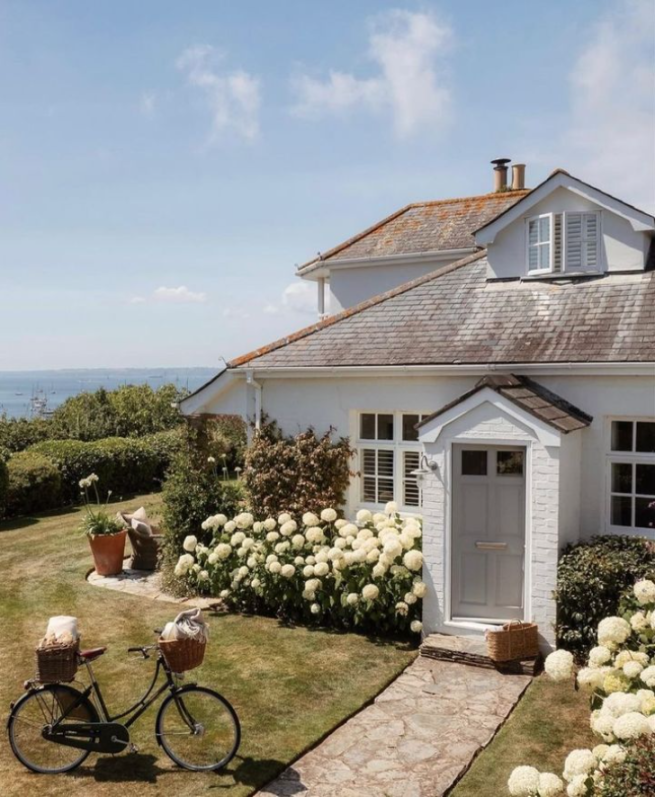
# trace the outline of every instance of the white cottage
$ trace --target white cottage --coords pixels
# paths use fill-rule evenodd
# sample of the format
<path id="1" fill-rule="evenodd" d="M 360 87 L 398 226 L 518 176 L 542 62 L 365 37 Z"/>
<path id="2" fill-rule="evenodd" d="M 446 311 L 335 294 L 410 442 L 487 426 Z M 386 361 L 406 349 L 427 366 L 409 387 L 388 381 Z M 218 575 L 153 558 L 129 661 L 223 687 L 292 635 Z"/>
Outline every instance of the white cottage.
<path id="1" fill-rule="evenodd" d="M 539 623 L 545 649 L 552 643 L 557 559 L 564 544 L 599 533 L 654 534 L 655 466 L 655 218 L 558 169 L 533 191 L 523 188 L 523 166 L 514 165 L 512 187 L 506 186 L 507 160 L 495 161 L 496 191 L 482 196 L 410 205 L 298 269 L 300 276 L 317 282 L 320 322 L 233 361 L 217 377 L 181 403 L 186 415 L 236 413 L 257 424 L 263 411 L 291 435 L 312 425 L 319 433 L 331 427 L 350 438 L 358 456 L 347 499 L 347 511 L 381 508 L 389 499 L 424 518 L 425 577 L 431 591 L 424 602 L 424 630 L 474 635 L 508 619 L 533 619 Z"/>

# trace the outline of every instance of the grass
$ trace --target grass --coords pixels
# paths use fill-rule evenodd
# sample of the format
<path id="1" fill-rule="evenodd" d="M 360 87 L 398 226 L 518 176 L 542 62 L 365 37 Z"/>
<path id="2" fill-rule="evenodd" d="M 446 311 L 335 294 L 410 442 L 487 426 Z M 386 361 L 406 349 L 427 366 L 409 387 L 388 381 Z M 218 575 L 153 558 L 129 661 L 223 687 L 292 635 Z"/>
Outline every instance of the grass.
<path id="1" fill-rule="evenodd" d="M 140 796 L 167 794 L 191 797 L 207 791 L 238 797 L 253 793 L 345 719 L 370 700 L 412 661 L 417 653 L 402 643 L 382 643 L 362 636 L 286 627 L 269 618 L 222 615 L 209 617 L 211 637 L 204 664 L 192 677 L 221 691 L 235 706 L 242 722 L 243 740 L 237 757 L 223 774 L 188 773 L 177 769 L 159 749 L 154 739 L 155 705 L 133 726 L 132 740 L 140 747 L 140 753 L 120 756 L 92 756 L 76 771 L 66 776 L 40 776 L 29 773 L 13 757 L 6 741 L 0 745 L 0 790 L 4 797 L 41 793 L 71 797 L 91 793 L 96 797 L 109 797 L 138 792 Z M 108 645 L 109 650 L 94 666 L 111 711 L 130 704 L 142 693 L 151 672 L 151 663 L 126 654 L 127 646 L 152 642 L 153 630 L 174 617 L 178 607 L 90 586 L 84 577 L 92 562 L 86 538 L 77 530 L 82 511 L 69 510 L 0 524 L 0 615 L 3 629 L 0 641 L 0 704 L 5 712 L 22 691 L 24 680 L 33 674 L 33 651 L 51 615 L 66 614 L 78 616 L 84 646 Z M 160 507 L 161 497 L 153 494 L 112 506 L 115 510 L 142 505 L 155 517 Z"/>
<path id="2" fill-rule="evenodd" d="M 587 694 L 574 691 L 572 684 L 556 684 L 543 675 L 533 681 L 520 702 L 492 742 L 474 761 L 468 772 L 451 793 L 451 797 L 500 797 L 507 794 L 507 781 L 513 768 L 522 764 L 534 765 L 541 771 L 549 771 L 561 775 L 565 758 L 572 749 L 595 746 L 599 740 L 593 736 L 589 728 L 589 699 Z"/>

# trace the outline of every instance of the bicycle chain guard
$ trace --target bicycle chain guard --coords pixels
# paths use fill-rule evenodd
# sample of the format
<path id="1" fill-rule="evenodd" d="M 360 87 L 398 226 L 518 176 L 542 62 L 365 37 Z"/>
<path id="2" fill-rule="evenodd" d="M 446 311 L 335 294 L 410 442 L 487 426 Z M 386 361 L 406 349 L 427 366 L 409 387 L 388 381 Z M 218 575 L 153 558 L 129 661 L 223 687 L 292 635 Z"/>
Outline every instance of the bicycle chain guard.
<path id="1" fill-rule="evenodd" d="M 100 722 L 98 723 L 71 723 L 53 728 L 45 726 L 42 733 L 44 739 L 54 743 L 98 753 L 105 753 L 116 754 L 126 751 L 130 744 L 129 729 L 120 723 L 110 722 Z"/>

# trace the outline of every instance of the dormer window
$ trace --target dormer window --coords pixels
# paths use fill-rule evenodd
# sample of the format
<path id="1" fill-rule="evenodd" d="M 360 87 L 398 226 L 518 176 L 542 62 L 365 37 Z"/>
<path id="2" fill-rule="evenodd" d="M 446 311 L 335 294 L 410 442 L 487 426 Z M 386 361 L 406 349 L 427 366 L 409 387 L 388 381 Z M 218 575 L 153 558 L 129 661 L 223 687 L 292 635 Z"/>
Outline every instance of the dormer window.
<path id="1" fill-rule="evenodd" d="M 568 212 L 543 214 L 527 219 L 527 269 L 529 275 L 566 272 L 575 273 L 599 270 L 600 256 L 600 221 L 598 212 L 572 212 Z"/>

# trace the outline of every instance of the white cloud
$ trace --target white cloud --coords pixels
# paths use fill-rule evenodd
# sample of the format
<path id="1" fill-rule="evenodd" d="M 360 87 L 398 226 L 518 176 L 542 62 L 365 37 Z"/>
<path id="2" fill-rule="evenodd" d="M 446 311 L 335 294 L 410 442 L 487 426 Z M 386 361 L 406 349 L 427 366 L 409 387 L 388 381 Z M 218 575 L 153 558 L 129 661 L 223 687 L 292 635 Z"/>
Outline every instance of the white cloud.
<path id="1" fill-rule="evenodd" d="M 301 280 L 289 284 L 284 290 L 281 295 L 278 303 L 268 303 L 263 307 L 263 312 L 268 315 L 291 314 L 304 316 L 309 315 L 317 316 L 317 291 L 316 284 Z"/>
<path id="2" fill-rule="evenodd" d="M 225 58 L 225 54 L 218 51 L 209 45 L 196 45 L 185 50 L 176 62 L 177 68 L 185 74 L 189 85 L 203 92 L 211 113 L 212 121 L 210 140 L 214 144 L 227 130 L 232 130 L 246 140 L 254 140 L 259 134 L 260 80 L 243 70 L 220 73 L 216 68 L 218 63 Z"/>
<path id="3" fill-rule="evenodd" d="M 156 289 L 153 294 L 154 301 L 174 303 L 204 303 L 206 300 L 206 293 L 190 291 L 186 286 L 180 286 L 176 288 L 162 287 Z"/>
<path id="4" fill-rule="evenodd" d="M 453 40 L 452 29 L 430 12 L 412 12 L 401 10 L 393 10 L 375 18 L 371 23 L 368 45 L 368 56 L 378 68 L 375 77 L 360 78 L 348 73 L 332 70 L 325 81 L 306 74 L 296 75 L 291 82 L 298 99 L 292 110 L 294 114 L 308 118 L 319 118 L 328 114 L 343 113 L 357 107 L 362 107 L 372 111 L 389 110 L 392 115 L 394 130 L 399 137 L 406 138 L 427 125 L 433 130 L 443 126 L 450 118 L 451 93 L 446 83 L 441 63 Z"/>
<path id="5" fill-rule="evenodd" d="M 141 95 L 140 102 L 140 110 L 143 115 L 147 117 L 153 116 L 155 112 L 157 100 L 156 94 L 152 92 L 145 92 Z"/>
<path id="6" fill-rule="evenodd" d="M 129 304 L 141 304 L 146 302 L 145 298 L 141 296 L 134 296 L 127 300 Z"/>
<path id="7" fill-rule="evenodd" d="M 652 0 L 622 0 L 613 4 L 594 26 L 577 59 L 570 76 L 570 94 L 571 104 L 569 124 L 558 145 L 557 164 L 569 169 L 573 173 L 647 210 L 655 211 L 655 57 L 653 49 L 654 23 Z"/>

